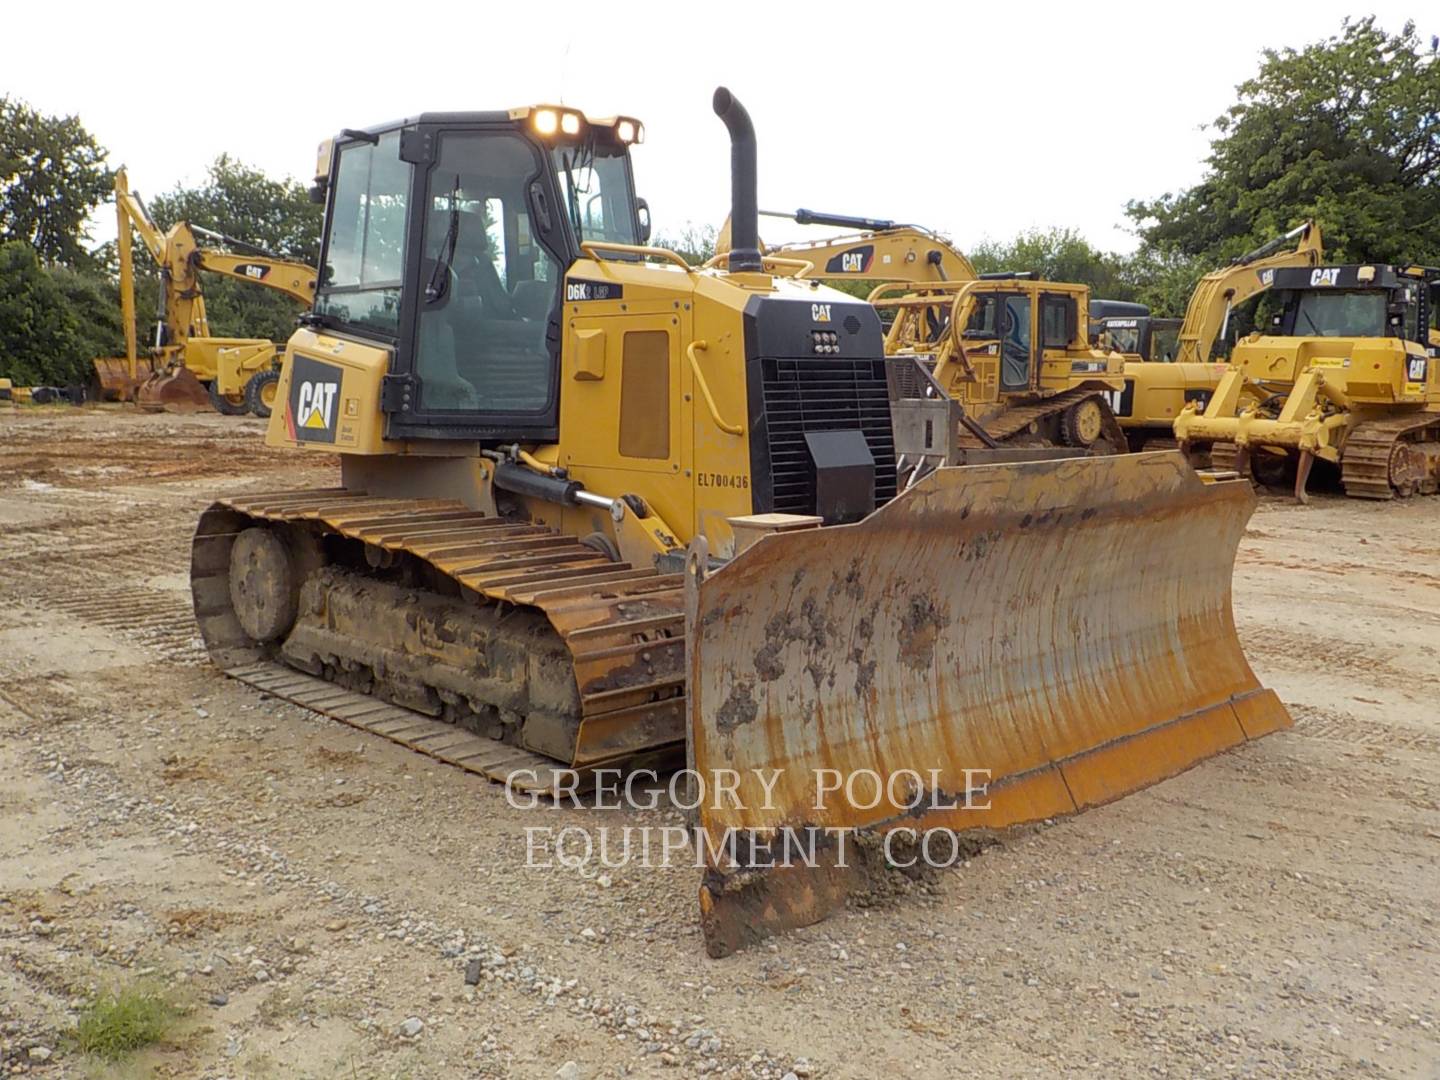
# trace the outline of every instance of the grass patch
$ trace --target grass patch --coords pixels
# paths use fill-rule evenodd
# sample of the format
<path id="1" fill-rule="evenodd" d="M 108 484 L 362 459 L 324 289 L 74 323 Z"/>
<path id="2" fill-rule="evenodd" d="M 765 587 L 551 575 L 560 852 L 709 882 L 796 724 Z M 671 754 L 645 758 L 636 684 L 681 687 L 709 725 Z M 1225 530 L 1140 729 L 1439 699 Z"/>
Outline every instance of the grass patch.
<path id="1" fill-rule="evenodd" d="M 102 993 L 83 1009 L 71 1038 L 74 1049 L 114 1062 L 138 1050 L 162 1041 L 173 1027 L 180 1011 L 161 994 L 151 989 L 140 987 L 128 987 L 112 993 Z"/>

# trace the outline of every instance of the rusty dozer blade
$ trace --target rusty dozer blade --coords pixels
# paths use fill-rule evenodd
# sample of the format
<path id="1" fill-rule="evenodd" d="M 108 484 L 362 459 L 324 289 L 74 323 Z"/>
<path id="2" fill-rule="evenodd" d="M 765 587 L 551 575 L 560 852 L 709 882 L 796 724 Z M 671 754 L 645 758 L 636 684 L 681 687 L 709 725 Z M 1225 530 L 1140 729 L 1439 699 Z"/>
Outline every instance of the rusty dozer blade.
<path id="1" fill-rule="evenodd" d="M 205 388 L 190 370 L 178 365 L 153 375 L 139 386 L 135 398 L 138 405 L 146 409 L 180 412 L 189 412 L 211 409 L 209 396 Z"/>
<path id="2" fill-rule="evenodd" d="M 714 793 L 697 810 L 707 866 L 699 895 L 707 952 L 720 957 L 776 931 L 816 922 L 856 892 L 878 890 L 927 835 L 964 845 L 964 830 L 993 830 L 1102 804 L 1182 771 L 1229 747 L 1292 724 L 1276 694 L 1261 687 L 1242 653 L 1231 611 L 1231 577 L 1237 546 L 1256 501 L 1247 482 L 1204 483 L 1176 451 L 1146 454 L 939 469 L 858 524 L 767 535 L 723 567 L 705 574 L 699 544 L 692 548 L 687 576 L 689 764 Z M 941 863 L 952 849 L 937 842 L 930 853 Z"/>

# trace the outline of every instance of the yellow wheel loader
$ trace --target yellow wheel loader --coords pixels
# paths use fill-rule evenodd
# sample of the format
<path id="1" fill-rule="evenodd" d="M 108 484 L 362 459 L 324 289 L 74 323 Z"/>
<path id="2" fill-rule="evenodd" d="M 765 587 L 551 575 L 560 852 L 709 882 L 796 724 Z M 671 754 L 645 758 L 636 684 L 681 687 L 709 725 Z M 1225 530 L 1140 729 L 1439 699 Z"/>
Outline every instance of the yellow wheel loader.
<path id="1" fill-rule="evenodd" d="M 1351 265 L 1276 270 L 1273 288 L 1280 293 L 1281 309 L 1265 332 L 1253 334 L 1235 346 L 1228 367 L 1206 406 L 1188 405 L 1174 423 L 1175 436 L 1183 444 L 1209 445 L 1240 473 L 1272 485 L 1293 478 L 1295 498 L 1303 503 L 1313 462 L 1318 459 L 1338 466 L 1346 495 L 1380 500 L 1436 492 L 1440 485 L 1440 338 L 1433 326 L 1440 270 L 1415 266 Z"/>
<path id="2" fill-rule="evenodd" d="M 1132 450 L 1174 448 L 1173 421 L 1190 402 L 1202 411 L 1224 375 L 1226 362 L 1212 358 L 1217 343 L 1224 341 L 1235 307 L 1271 288 L 1277 269 L 1318 266 L 1323 260 L 1323 242 L 1319 225 L 1309 221 L 1236 259 L 1227 266 L 1203 276 L 1190 296 L 1184 320 L 1152 319 L 1142 305 L 1128 305 L 1142 310 L 1108 312 L 1092 322 L 1092 337 L 1104 336 L 1098 343 L 1125 355 L 1123 390 L 1111 397 L 1112 408 Z M 1094 306 L 1104 310 L 1111 302 L 1097 301 Z"/>
<path id="3" fill-rule="evenodd" d="M 338 487 L 221 497 L 200 517 L 191 555 L 195 617 L 212 660 L 233 677 L 516 788 L 541 789 L 654 760 L 687 761 L 691 781 L 737 797 L 700 801 L 695 835 L 704 852 L 700 918 L 708 951 L 719 956 L 769 933 L 818 920 L 867 882 L 899 870 L 875 853 L 898 828 L 991 829 L 1100 804 L 1180 771 L 1209 755 L 1290 723 L 1278 699 L 1258 683 L 1239 646 L 1230 608 L 1231 563 L 1255 497 L 1242 481 L 1206 483 L 1176 453 L 912 468 L 902 487 L 896 464 L 937 403 L 913 358 L 888 358 L 876 308 L 815 282 L 766 272 L 757 237 L 755 137 L 746 110 L 722 87 L 713 101 L 731 136 L 734 245 L 724 268 L 700 269 L 645 243 L 630 166 L 641 123 L 548 106 L 423 116 L 341 135 L 322 148 L 323 272 L 314 307 L 287 346 L 267 445 L 340 456 Z M 817 835 L 810 860 L 779 867 L 762 854 L 777 837 Z M 961 814 L 949 796 L 979 786 L 988 777 L 985 805 Z"/>
<path id="4" fill-rule="evenodd" d="M 139 196 L 129 188 L 126 171 L 121 168 L 115 178 L 122 317 L 127 356 L 93 360 L 102 399 L 133 400 L 146 407 L 203 408 L 207 405 L 228 416 L 250 412 L 264 419 L 272 413 L 278 381 L 278 346 L 269 340 L 210 337 L 200 272 L 224 275 L 282 292 L 309 308 L 315 302 L 315 268 L 270 255 L 252 246 L 183 221 L 164 232 L 154 223 Z M 160 309 L 151 355 L 140 358 L 136 338 L 132 228 L 139 236 L 161 271 Z M 201 246 L 200 237 L 233 250 Z"/>

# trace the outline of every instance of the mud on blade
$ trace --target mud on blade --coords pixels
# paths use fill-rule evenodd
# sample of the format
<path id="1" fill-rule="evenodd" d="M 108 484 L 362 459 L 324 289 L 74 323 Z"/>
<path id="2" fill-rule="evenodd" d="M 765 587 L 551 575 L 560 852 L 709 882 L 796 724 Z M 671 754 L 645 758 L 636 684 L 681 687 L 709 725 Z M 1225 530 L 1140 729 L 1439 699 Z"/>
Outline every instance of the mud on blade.
<path id="1" fill-rule="evenodd" d="M 876 838 L 896 828 L 992 829 L 1072 812 L 1108 801 L 1170 776 L 1228 747 L 1292 723 L 1275 694 L 1261 687 L 1240 649 L 1230 605 L 1235 550 L 1256 502 L 1247 482 L 1203 483 L 1176 452 L 939 470 L 859 524 L 767 536 L 715 573 L 690 576 L 689 734 L 692 765 L 703 775 L 729 769 L 739 773 L 738 799 L 700 807 L 699 824 L 711 851 L 734 850 L 737 836 L 810 835 L 794 846 L 790 867 L 760 868 L 781 857 L 755 852 L 744 869 L 712 856 L 700 890 L 707 951 L 720 956 L 772 932 L 816 921 L 886 870 Z"/>

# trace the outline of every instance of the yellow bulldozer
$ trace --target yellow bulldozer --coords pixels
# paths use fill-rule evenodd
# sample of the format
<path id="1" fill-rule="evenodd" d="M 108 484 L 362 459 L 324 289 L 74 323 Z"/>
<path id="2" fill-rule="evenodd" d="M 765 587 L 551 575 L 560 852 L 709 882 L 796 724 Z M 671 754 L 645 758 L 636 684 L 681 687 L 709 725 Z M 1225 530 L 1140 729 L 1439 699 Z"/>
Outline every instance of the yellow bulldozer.
<path id="1" fill-rule="evenodd" d="M 280 291 L 308 308 L 315 302 L 315 268 L 266 253 L 259 248 L 183 221 L 163 232 L 151 218 L 139 194 L 130 190 L 125 168 L 115 173 L 121 308 L 126 347 L 126 356 L 94 359 L 101 399 L 133 401 L 148 407 L 212 408 L 229 416 L 251 412 L 262 418 L 270 416 L 279 375 L 277 345 L 269 340 L 211 337 L 201 283 L 201 272 L 219 274 Z M 137 344 L 132 230 L 138 234 L 160 270 L 160 305 L 151 354 L 141 358 Z M 201 237 L 228 250 L 200 245 Z"/>
<path id="2" fill-rule="evenodd" d="M 430 115 L 345 133 L 322 146 L 317 180 L 326 200 L 321 281 L 314 306 L 288 344 L 266 445 L 340 457 L 338 486 L 224 496 L 200 516 L 192 551 L 196 621 L 213 662 L 237 679 L 516 788 L 539 789 L 649 762 L 687 763 L 692 783 L 723 776 L 729 798 L 700 800 L 694 824 L 704 857 L 699 919 L 712 956 L 821 917 L 891 868 L 876 841 L 904 828 L 992 829 L 1105 803 L 1290 722 L 1277 697 L 1259 684 L 1238 643 L 1229 601 L 1233 556 L 1256 499 L 1247 482 L 1203 482 L 1177 452 L 914 469 L 902 487 L 896 464 L 918 424 L 900 424 L 916 360 L 888 356 L 877 308 L 817 282 L 767 271 L 757 237 L 755 134 L 745 108 L 723 87 L 712 103 L 730 133 L 733 245 L 723 266 L 702 269 L 646 242 L 630 165 L 641 122 L 554 106 Z M 761 854 L 779 835 L 820 837 L 807 858 L 778 865 Z M 959 810 L 952 796 L 975 788 L 984 774 L 988 794 Z"/>
<path id="3" fill-rule="evenodd" d="M 1207 405 L 1187 405 L 1173 425 L 1181 445 L 1200 444 L 1227 451 L 1227 464 L 1263 483 L 1277 484 L 1291 478 L 1296 499 L 1305 502 L 1308 479 L 1315 459 L 1337 466 L 1346 495 L 1381 500 L 1436 492 L 1440 482 L 1440 336 L 1433 324 L 1440 297 L 1440 270 L 1416 266 L 1351 264 L 1276 270 L 1272 288 L 1279 293 L 1280 309 L 1266 329 L 1236 344 L 1231 361 Z"/>
<path id="4" fill-rule="evenodd" d="M 1190 402 L 1203 409 L 1225 373 L 1224 359 L 1214 360 L 1215 345 L 1225 340 L 1235 308 L 1271 288 L 1278 269 L 1315 266 L 1323 261 L 1323 242 L 1320 228 L 1315 222 L 1307 222 L 1202 277 L 1191 294 L 1183 321 L 1152 318 L 1141 304 L 1128 311 L 1108 311 L 1109 301 L 1096 301 L 1101 316 L 1092 320 L 1091 333 L 1101 348 L 1113 349 L 1125 355 L 1123 386 L 1109 401 L 1132 450 L 1174 447 L 1173 421 Z"/>
<path id="5" fill-rule="evenodd" d="M 853 234 L 763 248 L 767 267 L 802 280 L 879 282 L 867 298 L 884 319 L 887 355 L 920 361 L 925 369 L 919 376 L 927 394 L 941 393 L 955 403 L 952 423 L 929 427 L 935 440 L 924 457 L 956 464 L 975 459 L 975 451 L 1068 447 L 1082 453 L 1120 453 L 1127 445 L 1110 405 L 1121 396 L 1123 358 L 1111 351 L 1092 348 L 1087 338 L 1089 289 L 1082 285 L 1041 280 L 1026 272 L 978 274 L 971 263 L 943 237 L 920 227 L 883 220 L 822 213 L 801 209 L 792 214 L 769 213 L 801 224 L 857 228 Z M 721 231 L 712 265 L 723 265 L 728 256 L 729 226 Z"/>

